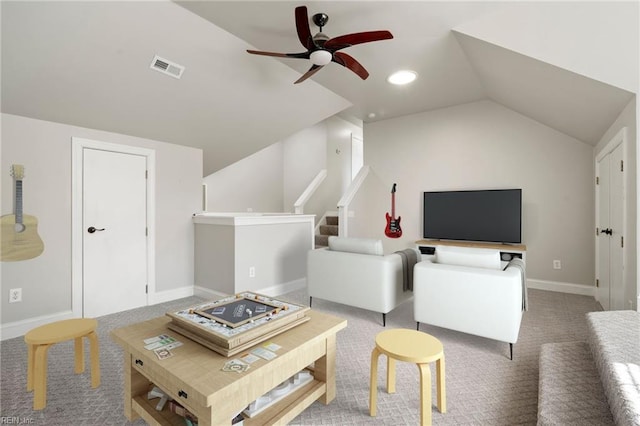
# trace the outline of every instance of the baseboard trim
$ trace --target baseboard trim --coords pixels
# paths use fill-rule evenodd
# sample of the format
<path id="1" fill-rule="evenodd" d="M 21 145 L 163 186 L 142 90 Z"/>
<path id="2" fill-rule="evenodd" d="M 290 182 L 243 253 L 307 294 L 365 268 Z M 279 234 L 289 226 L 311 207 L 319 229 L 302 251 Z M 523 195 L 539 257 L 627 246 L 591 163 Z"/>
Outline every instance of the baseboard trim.
<path id="1" fill-rule="evenodd" d="M 70 311 L 64 311 L 58 313 L 36 317 L 4 324 L 2 323 L 0 341 L 22 336 L 32 329 L 43 325 L 62 320 L 81 317 Z M 186 286 L 179 288 L 150 294 L 148 300 L 148 306 L 166 302 L 194 295 L 194 286 Z"/>
<path id="2" fill-rule="evenodd" d="M 52 322 L 69 319 L 76 317 L 71 310 L 53 314 L 36 317 L 4 324 L 3 323 L 1 330 L 1 335 L 0 339 L 2 341 L 22 336 L 32 329 Z"/>
<path id="3" fill-rule="evenodd" d="M 167 290 L 150 294 L 148 298 L 148 305 L 153 305 L 191 296 L 195 295 L 194 294 L 194 286 L 186 286 L 175 289 Z"/>
<path id="4" fill-rule="evenodd" d="M 194 286 L 194 296 L 202 297 L 202 298 L 215 300 L 224 297 L 229 296 L 229 294 L 206 288 L 199 286 Z"/>
<path id="5" fill-rule="evenodd" d="M 274 297 L 293 291 L 307 287 L 306 286 L 306 278 L 302 278 L 300 279 L 264 288 L 256 289 L 248 289 L 245 291 L 253 292 L 267 296 Z M 195 286 L 195 291 L 193 295 L 209 299 L 217 299 L 223 297 L 229 296 L 229 295 L 218 291 L 198 286 Z"/>
<path id="6" fill-rule="evenodd" d="M 595 297 L 595 292 L 596 288 L 593 286 L 588 286 L 580 284 L 568 283 L 551 281 L 534 279 L 527 279 L 527 284 L 528 288 L 550 291 L 573 294 Z"/>
<path id="7" fill-rule="evenodd" d="M 273 286 L 253 291 L 271 297 L 277 296 L 306 287 L 306 278 L 300 278 L 302 279 L 295 280 L 285 283 L 278 284 Z"/>

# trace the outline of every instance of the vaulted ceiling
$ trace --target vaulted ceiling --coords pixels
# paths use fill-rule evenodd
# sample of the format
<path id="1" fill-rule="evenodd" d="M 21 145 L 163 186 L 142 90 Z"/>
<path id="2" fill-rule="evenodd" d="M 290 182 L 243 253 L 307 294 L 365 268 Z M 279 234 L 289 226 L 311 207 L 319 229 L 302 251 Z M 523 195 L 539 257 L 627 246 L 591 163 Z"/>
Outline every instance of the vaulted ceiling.
<path id="1" fill-rule="evenodd" d="M 310 15 L 324 11 L 331 18 L 323 30 L 329 37 L 355 32 L 387 29 L 395 38 L 344 49 L 366 67 L 371 76 L 364 81 L 343 67 L 331 63 L 302 84 L 292 84 L 311 65 L 305 60 L 247 55 L 246 48 L 290 53 L 304 51 L 295 33 L 294 9 L 301 3 L 287 1 L 133 2 L 2 2 L 2 112 L 203 148 L 206 175 L 337 113 L 357 118 L 365 123 L 489 98 L 593 146 L 638 90 L 638 2 L 571 2 L 567 3 L 318 1 L 305 3 Z M 149 69 L 155 54 L 186 67 L 180 80 Z M 385 82 L 387 75 L 401 67 L 418 71 L 418 81 L 398 88 Z"/>

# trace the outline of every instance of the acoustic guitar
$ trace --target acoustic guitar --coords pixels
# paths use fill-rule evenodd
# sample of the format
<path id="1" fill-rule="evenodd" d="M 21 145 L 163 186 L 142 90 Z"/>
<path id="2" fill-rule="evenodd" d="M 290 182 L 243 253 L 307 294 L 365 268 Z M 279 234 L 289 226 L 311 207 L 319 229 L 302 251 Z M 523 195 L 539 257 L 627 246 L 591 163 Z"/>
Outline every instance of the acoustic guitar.
<path id="1" fill-rule="evenodd" d="M 36 217 L 23 214 L 23 200 L 22 181 L 24 177 L 24 166 L 13 164 L 11 173 L 15 181 L 15 199 L 14 204 L 15 214 L 3 215 L 0 219 L 0 228 L 2 232 L 0 258 L 1 261 L 17 261 L 31 259 L 40 255 L 44 249 L 44 245 L 37 231 L 37 221 Z"/>
<path id="2" fill-rule="evenodd" d="M 401 218 L 399 215 L 396 219 L 395 214 L 395 199 L 396 185 L 394 182 L 391 192 L 391 216 L 387 211 L 386 216 L 386 220 L 385 235 L 390 238 L 398 238 L 402 235 L 402 231 L 400 225 Z"/>

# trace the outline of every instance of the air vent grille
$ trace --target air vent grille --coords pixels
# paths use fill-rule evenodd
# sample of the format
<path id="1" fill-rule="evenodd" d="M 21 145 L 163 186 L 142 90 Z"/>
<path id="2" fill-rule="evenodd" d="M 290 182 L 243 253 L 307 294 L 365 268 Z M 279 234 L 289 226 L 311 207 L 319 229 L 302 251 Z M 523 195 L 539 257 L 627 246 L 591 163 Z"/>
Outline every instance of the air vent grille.
<path id="1" fill-rule="evenodd" d="M 160 57 L 156 55 L 152 60 L 150 68 L 175 78 L 180 79 L 185 69 L 185 67 Z"/>

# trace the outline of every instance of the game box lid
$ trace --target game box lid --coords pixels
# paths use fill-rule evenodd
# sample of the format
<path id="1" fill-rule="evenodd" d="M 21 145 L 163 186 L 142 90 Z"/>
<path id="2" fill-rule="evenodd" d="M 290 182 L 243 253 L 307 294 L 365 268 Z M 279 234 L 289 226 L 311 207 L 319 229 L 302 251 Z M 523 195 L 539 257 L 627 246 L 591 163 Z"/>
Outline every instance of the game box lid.
<path id="1" fill-rule="evenodd" d="M 306 315 L 308 307 L 250 292 L 243 292 L 221 299 L 201 304 L 175 312 L 165 314 L 172 319 L 167 327 L 225 356 L 232 356 L 254 345 L 303 323 L 310 319 Z"/>

